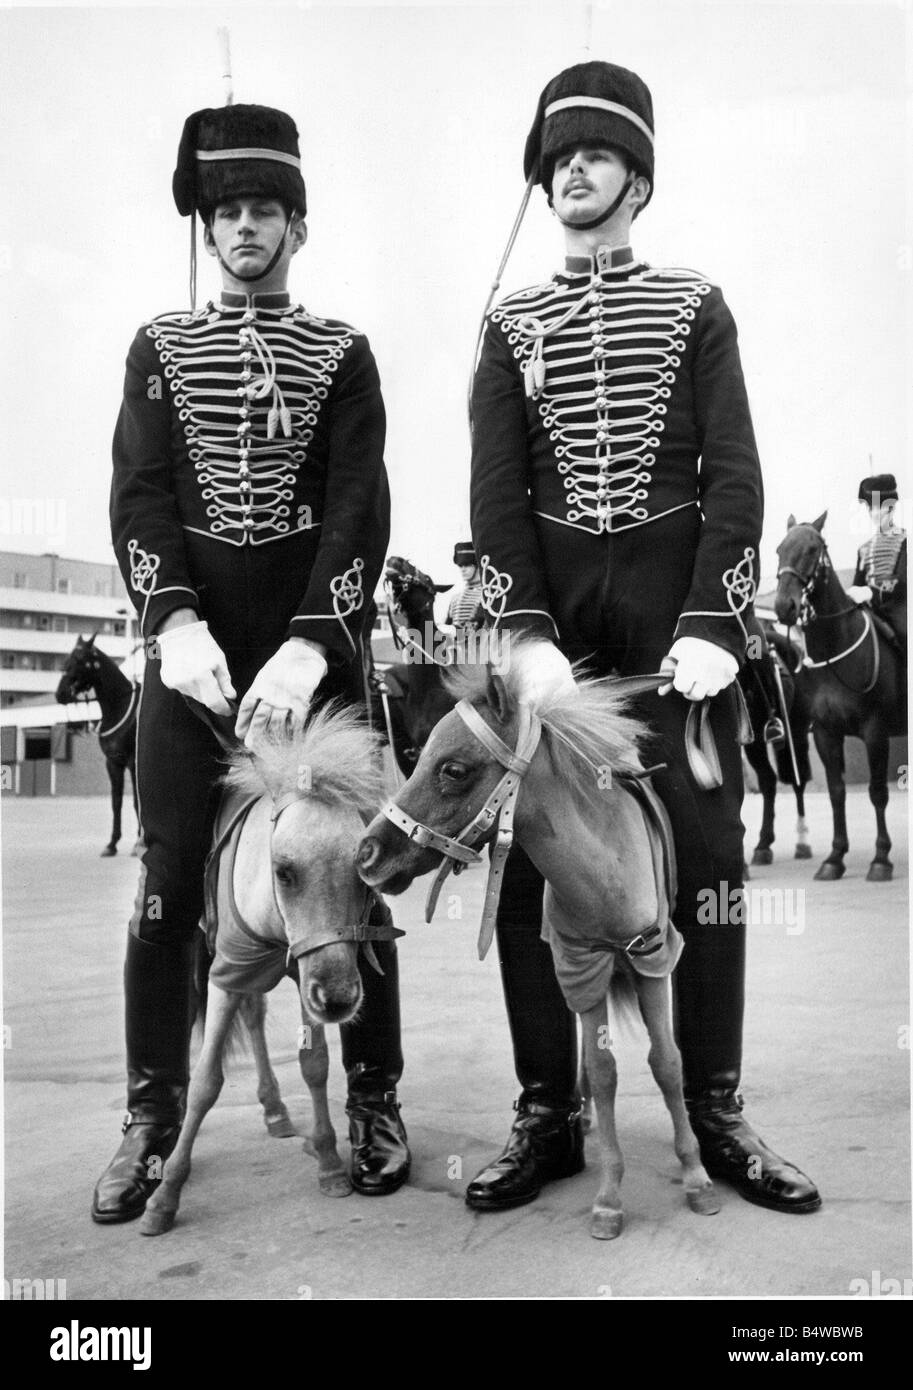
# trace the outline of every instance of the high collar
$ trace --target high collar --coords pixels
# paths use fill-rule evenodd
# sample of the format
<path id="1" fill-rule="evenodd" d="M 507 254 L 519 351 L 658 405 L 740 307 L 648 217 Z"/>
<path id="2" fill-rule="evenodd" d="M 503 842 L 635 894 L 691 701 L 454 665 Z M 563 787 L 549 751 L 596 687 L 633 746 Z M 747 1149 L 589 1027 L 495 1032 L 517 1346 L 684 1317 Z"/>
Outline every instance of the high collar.
<path id="1" fill-rule="evenodd" d="M 259 309 L 270 310 L 279 310 L 288 308 L 291 304 L 291 297 L 287 292 L 253 293 L 234 292 L 223 289 L 220 298 L 220 307 L 228 309 L 255 310 Z"/>
<path id="2" fill-rule="evenodd" d="M 634 263 L 635 259 L 632 248 L 628 245 L 616 248 L 600 247 L 593 256 L 567 256 L 565 263 L 565 270 L 568 275 L 585 274 L 595 275 L 604 271 L 626 266 Z"/>

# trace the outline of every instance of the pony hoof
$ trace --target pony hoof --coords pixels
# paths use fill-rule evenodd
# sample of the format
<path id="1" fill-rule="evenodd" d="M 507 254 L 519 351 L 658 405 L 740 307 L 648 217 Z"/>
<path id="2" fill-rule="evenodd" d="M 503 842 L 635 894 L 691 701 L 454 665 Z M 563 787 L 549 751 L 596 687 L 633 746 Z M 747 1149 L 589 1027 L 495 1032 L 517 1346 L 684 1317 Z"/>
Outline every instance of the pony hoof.
<path id="1" fill-rule="evenodd" d="M 691 1211 L 700 1215 L 710 1215 L 717 1214 L 721 1208 L 715 1189 L 710 1183 L 708 1186 L 693 1190 L 686 1191 L 686 1200 Z"/>
<path id="2" fill-rule="evenodd" d="M 810 845 L 804 844 L 797 844 L 795 848 L 794 858 L 804 860 L 812 858 L 812 850 Z"/>
<path id="3" fill-rule="evenodd" d="M 166 1233 L 173 1228 L 177 1212 L 165 1209 L 158 1210 L 147 1207 L 142 1216 L 139 1225 L 140 1234 L 146 1236 L 156 1236 Z"/>
<path id="4" fill-rule="evenodd" d="M 773 861 L 773 854 L 770 849 L 756 848 L 753 854 L 751 863 L 756 866 L 761 865 L 771 865 Z"/>
<path id="5" fill-rule="evenodd" d="M 624 1218 L 622 1211 L 612 1210 L 593 1210 L 590 1228 L 590 1235 L 594 1238 L 600 1240 L 611 1240 L 617 1238 L 622 1232 Z"/>
<path id="6" fill-rule="evenodd" d="M 138 840 L 134 845 L 131 851 L 131 857 L 140 857 L 145 849 L 144 841 Z"/>
<path id="7" fill-rule="evenodd" d="M 893 867 L 891 863 L 883 861 L 873 861 L 870 866 L 866 876 L 867 881 L 891 881 L 893 873 Z"/>
<path id="8" fill-rule="evenodd" d="M 297 1132 L 284 1106 L 280 1112 L 270 1117 L 265 1117 L 265 1123 L 269 1136 L 277 1138 L 295 1137 Z"/>
<path id="9" fill-rule="evenodd" d="M 320 1174 L 318 1180 L 320 1191 L 323 1195 L 336 1198 L 345 1197 L 352 1193 L 353 1186 L 346 1172 L 332 1173 Z"/>
<path id="10" fill-rule="evenodd" d="M 100 857 L 114 857 L 117 853 L 117 848 L 109 844 L 101 852 Z"/>
<path id="11" fill-rule="evenodd" d="M 819 868 L 814 877 L 816 881 L 835 881 L 841 879 L 845 872 L 845 865 L 841 863 L 834 863 L 830 861 L 825 861 Z"/>

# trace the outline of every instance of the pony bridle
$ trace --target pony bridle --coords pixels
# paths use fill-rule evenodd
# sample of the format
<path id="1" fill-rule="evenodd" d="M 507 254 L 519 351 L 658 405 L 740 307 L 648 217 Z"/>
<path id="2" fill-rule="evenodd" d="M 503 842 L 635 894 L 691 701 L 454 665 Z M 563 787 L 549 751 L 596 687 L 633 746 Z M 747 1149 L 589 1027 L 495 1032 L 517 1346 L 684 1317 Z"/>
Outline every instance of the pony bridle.
<path id="1" fill-rule="evenodd" d="M 513 750 L 489 727 L 469 701 L 463 699 L 454 708 L 474 736 L 506 771 L 480 809 L 455 837 L 443 834 L 413 819 L 392 800 L 380 812 L 418 846 L 439 852 L 445 857 L 430 888 L 425 913 L 426 923 L 431 921 L 443 883 L 450 872 L 459 873 L 469 864 L 480 863 L 482 856 L 473 846 L 487 839 L 497 823 L 495 843 L 492 850 L 481 926 L 478 941 L 479 958 L 484 959 L 492 943 L 505 863 L 513 842 L 513 825 L 520 785 L 538 748 L 542 731 L 541 721 L 527 704 L 518 705 L 519 720 L 516 746 Z"/>
<path id="2" fill-rule="evenodd" d="M 804 627 L 817 616 L 811 600 L 811 595 L 815 588 L 822 570 L 830 569 L 830 559 L 826 543 L 822 542 L 821 548 L 818 553 L 810 574 L 805 576 L 792 566 L 786 565 L 779 567 L 776 576 L 778 583 L 782 575 L 792 575 L 798 580 L 801 587 L 799 609 L 799 622 Z"/>
<path id="3" fill-rule="evenodd" d="M 380 975 L 385 974 L 374 952 L 372 942 L 383 940 L 394 940 L 405 933 L 395 927 L 388 913 L 385 922 L 371 922 L 371 918 L 375 904 L 384 902 L 373 889 L 364 884 L 365 889 L 361 912 L 357 921 L 337 928 L 329 929 L 313 938 L 289 945 L 288 958 L 297 960 L 329 945 L 351 942 L 361 946 L 368 961 Z M 312 799 L 312 795 L 293 789 L 274 798 L 270 818 L 270 848 L 272 864 L 272 838 L 277 822 L 283 811 L 296 802 Z M 270 873 L 275 904 L 285 927 L 285 919 L 276 889 L 275 875 Z"/>

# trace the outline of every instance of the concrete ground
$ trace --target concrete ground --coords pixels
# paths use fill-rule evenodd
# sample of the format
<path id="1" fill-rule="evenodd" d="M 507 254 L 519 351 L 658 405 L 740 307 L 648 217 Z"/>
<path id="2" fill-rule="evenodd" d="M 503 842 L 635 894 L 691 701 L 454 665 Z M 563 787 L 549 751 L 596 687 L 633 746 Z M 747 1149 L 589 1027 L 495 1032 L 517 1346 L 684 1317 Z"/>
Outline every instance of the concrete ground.
<path id="1" fill-rule="evenodd" d="M 890 884 L 864 881 L 875 829 L 865 792 L 852 790 L 847 808 L 852 846 L 843 882 L 818 884 L 811 877 L 830 840 L 829 806 L 823 794 L 808 798 L 813 862 L 793 861 L 786 797 L 781 797 L 778 860 L 754 873 L 751 887 L 781 890 L 766 918 L 759 898 L 751 931 L 744 1078 L 748 1113 L 764 1137 L 815 1177 L 825 1200 L 821 1212 L 789 1217 L 750 1206 L 724 1185 L 721 1213 L 702 1219 L 685 1208 L 664 1107 L 647 1071 L 643 1036 L 619 1038 L 619 1129 L 626 1160 L 626 1227 L 621 1239 L 606 1245 L 587 1236 L 588 1214 L 597 1186 L 595 1139 L 588 1139 L 589 1167 L 579 1177 L 548 1186 L 537 1202 L 504 1214 L 474 1214 L 462 1202 L 465 1183 L 504 1143 L 515 1089 L 496 959 L 479 964 L 474 950 L 484 879 L 479 869 L 459 879 L 462 918 L 423 923 L 424 882 L 395 904 L 397 922 L 409 932 L 400 944 L 406 1069 L 399 1092 L 414 1154 L 413 1180 L 396 1195 L 382 1200 L 324 1198 L 299 1139 L 269 1139 L 262 1125 L 249 1061 L 233 1063 L 221 1100 L 201 1132 L 178 1226 L 159 1239 L 140 1238 L 136 1224 L 99 1228 L 88 1218 L 92 1186 L 117 1144 L 123 1099 L 120 977 L 125 927 L 135 890 L 137 865 L 127 854 L 101 861 L 108 814 L 104 799 L 3 800 L 4 910 L 6 1202 L 5 1278 L 64 1279 L 70 1299 L 377 1299 L 394 1298 L 822 1295 L 836 1298 L 911 1276 L 909 1111 L 908 878 L 905 794 L 894 794 L 889 810 L 896 878 Z M 295 990 L 284 984 L 270 997 L 269 1037 L 282 1089 L 300 1130 L 308 1123 L 308 1105 L 296 1063 L 298 1017 Z M 336 1035 L 330 1035 L 332 1115 L 344 1133 L 344 1089 Z M 758 796 L 744 807 L 751 844 L 761 816 Z"/>

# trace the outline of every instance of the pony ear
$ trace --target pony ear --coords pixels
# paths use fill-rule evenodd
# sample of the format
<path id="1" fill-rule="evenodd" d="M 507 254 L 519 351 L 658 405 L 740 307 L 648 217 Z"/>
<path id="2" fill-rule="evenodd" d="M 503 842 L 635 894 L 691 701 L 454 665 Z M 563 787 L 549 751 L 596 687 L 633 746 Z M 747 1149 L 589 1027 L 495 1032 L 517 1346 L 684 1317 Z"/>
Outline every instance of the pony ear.
<path id="1" fill-rule="evenodd" d="M 787 520 L 787 529 L 793 529 L 797 524 L 796 518 L 794 514 L 790 513 Z"/>
<path id="2" fill-rule="evenodd" d="M 87 640 L 86 645 L 89 646 L 93 645 L 96 637 L 98 633 L 98 629 L 96 629 Z"/>
<path id="3" fill-rule="evenodd" d="M 488 681 L 486 691 L 486 700 L 499 723 L 506 723 L 509 718 L 511 709 L 511 702 L 504 682 L 501 676 L 496 673 L 490 664 L 487 668 L 488 674 Z"/>
<path id="4" fill-rule="evenodd" d="M 816 520 L 811 523 L 815 530 L 821 533 L 828 514 L 826 509 Z"/>

